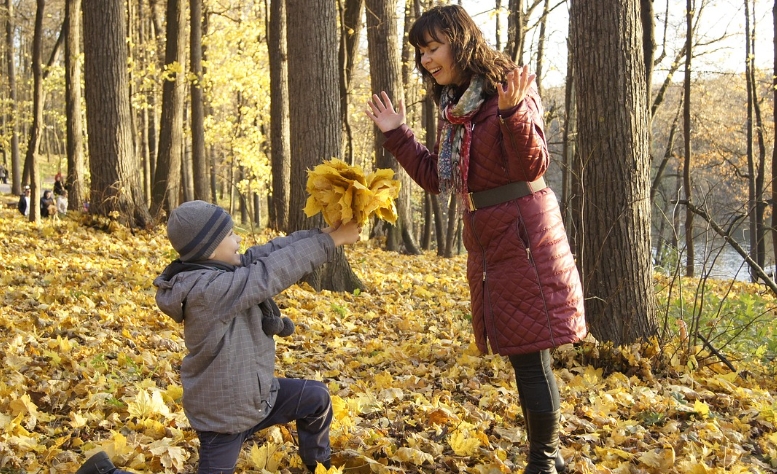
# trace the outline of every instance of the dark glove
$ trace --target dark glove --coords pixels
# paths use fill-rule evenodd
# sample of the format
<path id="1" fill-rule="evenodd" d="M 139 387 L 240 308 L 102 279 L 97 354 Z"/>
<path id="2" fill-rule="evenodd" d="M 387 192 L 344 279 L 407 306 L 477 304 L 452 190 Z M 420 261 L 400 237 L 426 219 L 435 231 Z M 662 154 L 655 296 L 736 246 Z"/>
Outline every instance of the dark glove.
<path id="1" fill-rule="evenodd" d="M 287 337 L 294 333 L 295 326 L 292 320 L 287 317 L 280 317 L 280 310 L 272 299 L 269 299 L 259 304 L 263 314 L 262 323 L 262 330 L 269 336 L 278 335 L 282 337 Z"/>
<path id="2" fill-rule="evenodd" d="M 262 320 L 262 330 L 269 336 L 278 335 L 282 337 L 287 337 L 294 333 L 295 326 L 292 320 L 288 317 L 284 317 L 270 316 L 272 317 L 265 316 Z"/>

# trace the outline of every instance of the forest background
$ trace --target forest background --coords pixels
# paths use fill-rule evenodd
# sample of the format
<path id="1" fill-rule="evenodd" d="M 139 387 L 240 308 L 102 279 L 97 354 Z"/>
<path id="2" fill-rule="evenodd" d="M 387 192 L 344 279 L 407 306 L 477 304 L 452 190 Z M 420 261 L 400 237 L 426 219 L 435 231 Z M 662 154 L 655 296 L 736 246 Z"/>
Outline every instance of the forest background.
<path id="1" fill-rule="evenodd" d="M 113 258 L 121 247 L 171 258 L 170 249 L 160 250 L 159 222 L 180 202 L 196 198 L 218 202 L 235 214 L 246 232 L 287 232 L 321 222 L 303 217 L 305 171 L 335 155 L 363 168 L 396 167 L 361 110 L 370 92 L 384 89 L 407 97 L 410 124 L 427 143 L 434 135 L 434 107 L 426 100 L 402 33 L 429 2 L 296 0 L 267 2 L 72 0 L 5 0 L 0 126 L 3 163 L 10 169 L 12 195 L 30 182 L 36 199 L 56 171 L 66 176 L 74 222 L 59 226 L 41 221 L 34 205 L 30 227 L 18 227 L 7 210 L 3 215 L 4 339 L 14 388 L 6 387 L 7 466 L 72 468 L 73 450 L 90 451 L 98 440 L 129 467 L 183 472 L 193 461 L 192 435 L 184 430 L 174 372 L 159 365 L 158 356 L 171 357 L 170 369 L 181 356 L 180 345 L 167 346 L 145 330 L 155 328 L 179 343 L 178 329 L 157 320 L 146 283 L 115 280 L 129 271 L 146 279 L 163 263 L 152 259 L 132 266 L 129 254 L 112 270 L 92 258 Z M 724 2 L 568 1 L 494 1 L 495 46 L 537 71 L 553 162 L 547 178 L 559 196 L 585 281 L 591 340 L 567 353 L 570 387 L 598 388 L 628 400 L 645 386 L 650 393 L 635 410 L 567 392 L 573 406 L 593 406 L 565 426 L 575 469 L 622 469 L 632 465 L 658 472 L 774 466 L 773 408 L 774 340 L 770 246 L 773 127 L 773 69 L 756 60 L 755 25 L 764 25 L 764 1 L 744 1 L 742 21 L 706 29 L 704 11 Z M 375 470 L 509 470 L 521 464 L 520 436 L 498 431 L 496 420 L 515 418 L 503 366 L 499 358 L 471 359 L 466 309 L 439 316 L 429 308 L 467 293 L 448 282 L 414 278 L 409 307 L 376 299 L 380 307 L 355 310 L 359 315 L 412 311 L 413 317 L 377 329 L 421 332 L 420 348 L 401 346 L 421 367 L 415 376 L 439 374 L 443 379 L 428 387 L 392 364 L 385 375 L 291 366 L 288 370 L 343 383 L 344 419 L 368 431 L 346 427 L 338 441 L 348 461 Z M 403 186 L 397 227 L 376 222 L 367 235 L 375 254 L 346 258 L 299 287 L 312 302 L 296 315 L 304 324 L 328 311 L 345 318 L 348 298 L 403 279 L 383 269 L 374 276 L 364 261 L 403 260 L 407 252 L 433 268 L 462 262 L 456 204 L 423 193 L 397 170 Z M 679 428 L 709 429 L 709 416 L 724 416 L 706 403 L 735 397 L 745 410 L 725 420 L 736 427 L 709 445 L 681 438 Z M 710 271 L 730 247 L 765 286 L 712 282 Z M 569 9 L 566 81 L 544 81 L 560 68 L 562 48 L 548 49 L 548 22 L 558 9 Z M 730 38 L 741 38 L 745 71 L 719 69 L 701 59 L 728 47 Z M 489 404 L 478 381 L 474 396 L 458 394 L 474 373 L 485 373 L 510 406 L 504 411 Z M 295 467 L 287 456 L 294 437 L 282 430 L 271 443 L 253 445 L 243 460 L 247 469 L 259 467 L 257 450 L 280 446 L 281 465 Z M 405 391 L 431 401 L 423 410 L 433 431 L 406 432 L 412 413 Z M 441 340 L 468 370 L 439 371 L 428 365 Z M 92 283 L 102 288 L 89 295 L 83 281 L 68 275 L 60 253 L 72 259 L 79 275 L 99 267 Z M 82 242 L 95 242 L 95 256 L 79 260 L 69 252 Z M 86 333 L 43 329 L 77 324 L 81 317 L 94 318 Z M 709 394 L 686 389 L 711 367 Z M 332 351 L 355 326 L 334 324 Z M 423 320 L 442 316 L 447 337 L 427 339 L 437 325 Z M 366 375 L 375 386 L 355 397 L 353 381 Z M 749 369 L 736 368 L 721 350 L 736 352 Z M 654 371 L 678 378 L 652 387 Z M 138 330 L 126 333 L 116 315 L 128 318 Z M 462 267 L 444 267 L 438 275 L 463 275 Z M 347 369 L 376 365 L 368 356 Z M 366 405 L 387 415 L 361 416 Z M 624 423 L 612 432 L 609 412 Z M 55 371 L 64 353 L 69 370 Z M 635 436 L 635 423 L 653 427 Z M 363 340 L 381 340 L 380 332 L 361 336 Z M 65 292 L 47 301 L 50 288 Z M 88 377 L 89 388 L 70 377 Z M 503 446 L 489 445 L 496 432 Z M 620 50 L 607 50 L 608 37 Z M 679 409 L 667 399 L 683 399 Z M 103 424 L 109 406 L 113 419 Z"/>

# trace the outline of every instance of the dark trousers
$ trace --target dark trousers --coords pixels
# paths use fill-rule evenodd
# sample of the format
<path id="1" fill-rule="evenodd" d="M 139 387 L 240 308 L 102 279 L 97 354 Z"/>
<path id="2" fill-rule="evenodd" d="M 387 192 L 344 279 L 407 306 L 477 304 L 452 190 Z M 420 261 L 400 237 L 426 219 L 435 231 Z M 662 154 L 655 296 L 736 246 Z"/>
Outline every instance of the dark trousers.
<path id="1" fill-rule="evenodd" d="M 305 465 L 312 465 L 330 459 L 331 453 L 329 432 L 333 414 L 330 395 L 325 385 L 321 382 L 301 379 L 289 379 L 279 378 L 280 388 L 275 405 L 267 417 L 254 427 L 241 433 L 229 434 L 210 432 L 197 432 L 200 442 L 198 474 L 214 474 L 233 473 L 244 441 L 258 431 L 272 426 L 296 420 L 299 445 L 299 454 Z"/>
<path id="2" fill-rule="evenodd" d="M 538 352 L 508 356 L 514 369 L 519 396 L 521 403 L 526 404 L 525 409 L 534 412 L 547 413 L 557 411 L 560 407 L 560 400 L 556 378 L 552 371 L 550 350 L 544 350 Z"/>

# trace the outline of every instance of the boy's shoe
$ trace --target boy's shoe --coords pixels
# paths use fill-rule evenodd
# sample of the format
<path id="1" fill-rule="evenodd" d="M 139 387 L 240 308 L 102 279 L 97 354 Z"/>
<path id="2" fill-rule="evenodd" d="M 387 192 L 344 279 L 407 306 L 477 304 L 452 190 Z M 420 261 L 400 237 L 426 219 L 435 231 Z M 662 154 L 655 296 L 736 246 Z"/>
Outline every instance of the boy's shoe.
<path id="1" fill-rule="evenodd" d="M 113 473 L 116 469 L 109 456 L 105 452 L 101 451 L 90 457 L 76 472 L 76 474 L 108 474 Z"/>

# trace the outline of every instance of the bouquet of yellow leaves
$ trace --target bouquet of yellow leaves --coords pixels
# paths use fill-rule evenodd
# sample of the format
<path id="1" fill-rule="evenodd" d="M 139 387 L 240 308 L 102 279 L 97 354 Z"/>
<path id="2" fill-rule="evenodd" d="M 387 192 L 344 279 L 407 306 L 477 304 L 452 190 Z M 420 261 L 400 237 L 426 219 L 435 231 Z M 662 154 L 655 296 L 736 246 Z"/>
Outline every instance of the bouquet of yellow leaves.
<path id="1" fill-rule="evenodd" d="M 308 178 L 306 189 L 309 195 L 304 211 L 309 218 L 321 211 L 328 226 L 339 221 L 346 223 L 354 220 L 360 225 L 364 225 L 373 214 L 382 219 L 394 224 L 397 218 L 394 200 L 398 197 L 401 183 L 393 179 L 394 171 L 390 169 L 379 169 L 365 176 L 361 167 L 349 165 L 338 159 L 334 158 L 318 165 L 312 170 L 308 170 Z"/>

